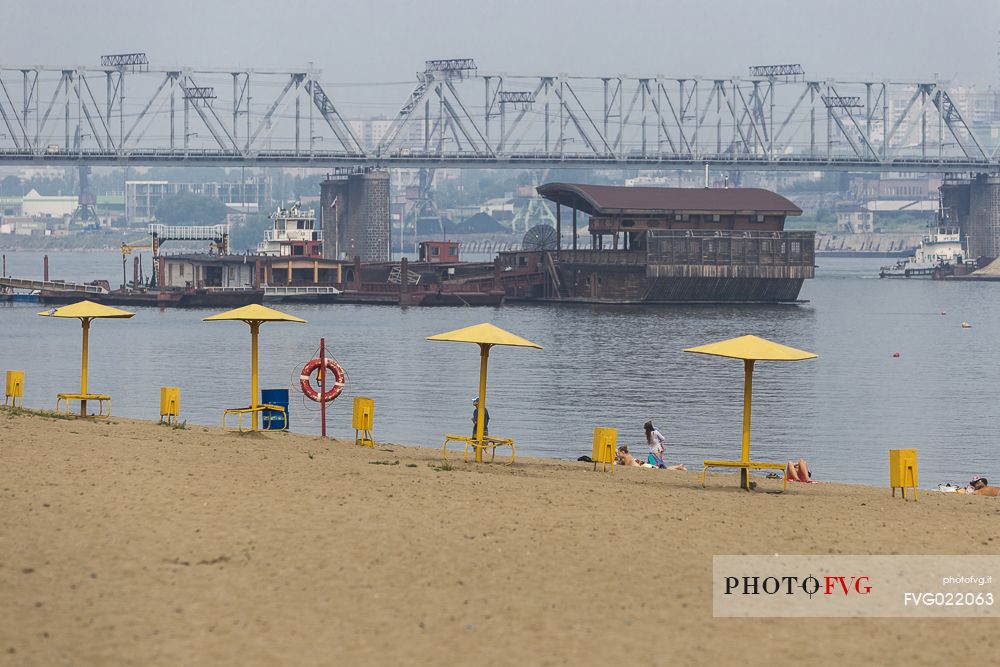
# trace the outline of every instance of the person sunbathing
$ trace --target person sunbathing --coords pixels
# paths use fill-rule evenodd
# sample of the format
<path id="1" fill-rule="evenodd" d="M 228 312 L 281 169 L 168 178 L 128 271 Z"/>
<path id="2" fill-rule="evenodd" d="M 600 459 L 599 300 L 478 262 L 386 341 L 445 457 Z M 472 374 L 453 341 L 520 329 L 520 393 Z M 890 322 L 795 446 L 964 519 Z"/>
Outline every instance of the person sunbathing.
<path id="1" fill-rule="evenodd" d="M 959 493 L 964 493 L 968 494 L 995 497 L 1000 496 L 1000 487 L 989 486 L 986 478 L 981 475 L 974 475 L 971 480 L 968 488 L 961 488 L 956 491 Z"/>
<path id="2" fill-rule="evenodd" d="M 641 467 L 642 463 L 633 457 L 630 453 L 627 445 L 622 445 L 617 448 L 616 461 L 620 465 Z"/>
<path id="3" fill-rule="evenodd" d="M 811 474 L 805 461 L 802 459 L 794 463 L 790 460 L 786 462 L 785 476 L 787 480 L 805 483 L 811 482 Z"/>
<path id="4" fill-rule="evenodd" d="M 630 453 L 627 445 L 622 445 L 618 447 L 616 454 L 616 464 L 621 465 L 634 467 L 655 468 L 657 467 L 634 457 Z"/>

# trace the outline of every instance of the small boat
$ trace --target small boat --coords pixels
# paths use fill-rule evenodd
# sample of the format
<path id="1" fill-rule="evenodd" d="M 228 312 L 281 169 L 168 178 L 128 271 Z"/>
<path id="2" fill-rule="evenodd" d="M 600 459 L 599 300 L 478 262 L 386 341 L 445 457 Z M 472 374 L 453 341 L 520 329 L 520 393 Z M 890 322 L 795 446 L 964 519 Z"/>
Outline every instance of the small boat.
<path id="1" fill-rule="evenodd" d="M 940 226 L 935 232 L 923 237 L 913 256 L 899 261 L 894 265 L 880 267 L 879 278 L 925 278 L 942 277 L 952 272 L 955 266 L 963 264 L 966 254 L 962 242 L 959 228 Z"/>
<path id="2" fill-rule="evenodd" d="M 27 292 L 7 291 L 0 288 L 0 302 L 6 302 L 39 303 L 39 296 L 37 291 Z"/>
<path id="3" fill-rule="evenodd" d="M 2 278 L 0 282 L 0 301 L 19 301 L 49 304 L 63 304 L 86 300 L 106 305 L 123 306 L 180 307 L 235 307 L 262 302 L 264 290 L 249 288 L 150 288 L 110 290 L 107 281 L 100 280 L 87 283 L 78 283 L 54 280 L 44 281 L 26 279 Z"/>
<path id="4" fill-rule="evenodd" d="M 245 289 L 231 289 L 193 288 L 191 289 L 166 289 L 114 290 L 104 293 L 88 293 L 70 290 L 41 290 L 38 295 L 38 299 L 41 303 L 54 304 L 70 303 L 85 299 L 106 305 L 133 307 L 139 306 L 192 308 L 207 307 L 237 307 L 252 304 L 260 304 L 263 299 L 263 290 Z"/>

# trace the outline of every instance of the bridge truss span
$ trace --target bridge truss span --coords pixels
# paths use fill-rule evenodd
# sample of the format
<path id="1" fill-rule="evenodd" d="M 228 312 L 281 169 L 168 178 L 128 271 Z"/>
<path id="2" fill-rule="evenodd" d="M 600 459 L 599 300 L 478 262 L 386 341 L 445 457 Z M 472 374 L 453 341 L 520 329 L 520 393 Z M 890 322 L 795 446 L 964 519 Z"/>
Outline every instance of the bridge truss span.
<path id="1" fill-rule="evenodd" d="M 481 72 L 472 59 L 429 60 L 392 118 L 373 122 L 384 110 L 383 89 L 321 84 L 319 72 L 307 67 L 299 71 L 267 69 L 157 68 L 116 56 L 100 66 L 63 68 L 0 66 L 0 164 L 193 165 L 327 167 L 349 165 L 417 167 L 534 167 L 687 168 L 708 164 L 728 168 L 771 170 L 835 169 L 881 171 L 1000 172 L 999 144 L 968 102 L 968 90 L 944 81 L 853 81 L 811 79 L 797 66 L 754 67 L 750 77 L 519 75 Z M 371 100 L 358 99 L 370 90 Z"/>

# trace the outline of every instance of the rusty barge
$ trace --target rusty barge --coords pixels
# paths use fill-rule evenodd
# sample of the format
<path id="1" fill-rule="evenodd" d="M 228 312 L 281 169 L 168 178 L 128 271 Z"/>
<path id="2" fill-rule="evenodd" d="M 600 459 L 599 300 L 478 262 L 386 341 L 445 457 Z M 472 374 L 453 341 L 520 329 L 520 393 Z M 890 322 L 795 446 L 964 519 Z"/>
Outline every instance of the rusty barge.
<path id="1" fill-rule="evenodd" d="M 752 188 L 699 189 L 685 188 L 633 187 L 551 183 L 536 188 L 541 196 L 557 205 L 556 247 L 540 251 L 501 253 L 499 258 L 505 271 L 515 276 L 529 271 L 542 277 L 527 289 L 520 280 L 504 281 L 507 298 L 551 302 L 637 304 L 666 303 L 796 303 L 803 281 L 815 276 L 814 231 L 784 231 L 785 217 L 803 213 L 795 204 L 775 192 Z M 565 248 L 563 242 L 563 207 L 571 211 L 571 243 Z M 580 223 L 586 217 L 585 234 L 590 237 L 590 249 L 579 249 Z"/>

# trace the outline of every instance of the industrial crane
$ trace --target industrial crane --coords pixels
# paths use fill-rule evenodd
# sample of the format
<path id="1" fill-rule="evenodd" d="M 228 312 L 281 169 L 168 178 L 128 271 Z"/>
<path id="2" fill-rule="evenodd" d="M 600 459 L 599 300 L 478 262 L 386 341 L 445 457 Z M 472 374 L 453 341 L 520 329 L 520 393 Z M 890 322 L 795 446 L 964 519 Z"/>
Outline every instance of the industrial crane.
<path id="1" fill-rule="evenodd" d="M 127 273 L 126 269 L 127 261 L 127 257 L 131 254 L 133 250 L 152 250 L 153 248 L 152 243 L 135 243 L 131 244 L 121 243 L 123 274 L 123 279 L 122 288 L 125 289 L 127 285 Z M 137 275 L 133 282 L 133 287 L 138 289 L 138 277 Z"/>

